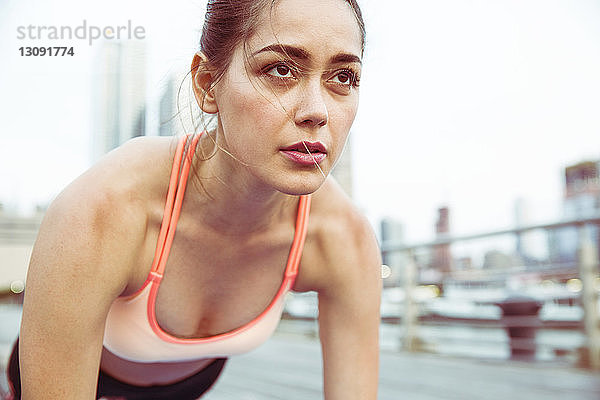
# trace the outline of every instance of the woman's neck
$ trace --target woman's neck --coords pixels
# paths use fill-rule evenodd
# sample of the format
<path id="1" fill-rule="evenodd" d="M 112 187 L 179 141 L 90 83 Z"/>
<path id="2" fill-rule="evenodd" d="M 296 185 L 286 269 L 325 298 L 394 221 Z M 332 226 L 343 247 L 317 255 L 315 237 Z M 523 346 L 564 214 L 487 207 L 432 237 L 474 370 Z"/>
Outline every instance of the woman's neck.
<path id="1" fill-rule="evenodd" d="M 185 199 L 188 212 L 196 218 L 205 226 L 217 232 L 228 235 L 242 235 L 262 231 L 294 214 L 298 203 L 298 196 L 284 194 L 265 184 L 252 175 L 246 167 L 226 153 L 219 150 L 213 157 L 203 160 L 198 148 L 195 158 L 194 167 L 190 173 Z M 206 140 L 198 146 L 206 145 L 211 140 Z M 212 154 L 206 150 L 203 154 Z"/>

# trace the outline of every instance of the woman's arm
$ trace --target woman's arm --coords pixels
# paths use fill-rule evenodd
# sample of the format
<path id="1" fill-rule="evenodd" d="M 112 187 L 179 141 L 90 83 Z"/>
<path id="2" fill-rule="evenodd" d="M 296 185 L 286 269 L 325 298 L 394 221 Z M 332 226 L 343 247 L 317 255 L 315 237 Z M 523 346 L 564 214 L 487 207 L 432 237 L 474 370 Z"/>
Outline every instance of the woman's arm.
<path id="1" fill-rule="evenodd" d="M 325 400 L 373 400 L 377 398 L 379 356 L 378 340 L 380 319 L 381 265 L 380 253 L 375 238 L 367 221 L 362 218 L 355 217 L 353 222 L 336 234 L 329 233 L 324 246 L 326 255 L 324 269 L 328 271 L 323 288 L 319 292 L 319 325 L 323 356 Z"/>
<path id="2" fill-rule="evenodd" d="M 47 211 L 32 254 L 27 280 L 20 337 L 20 356 L 23 400 L 43 400 L 95 399 L 100 356 L 106 315 L 112 302 L 126 287 L 135 255 L 139 253 L 145 227 L 144 220 L 134 208 L 122 204 L 120 196 L 104 193 L 98 187 L 101 183 L 93 173 L 80 178 L 62 193 Z"/>

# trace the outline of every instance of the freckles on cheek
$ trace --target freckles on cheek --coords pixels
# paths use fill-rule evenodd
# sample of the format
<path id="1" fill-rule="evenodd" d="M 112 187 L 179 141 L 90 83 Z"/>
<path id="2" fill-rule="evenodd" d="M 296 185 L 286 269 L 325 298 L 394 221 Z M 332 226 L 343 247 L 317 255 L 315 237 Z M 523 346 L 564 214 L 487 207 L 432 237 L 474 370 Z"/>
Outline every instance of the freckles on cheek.
<path id="1" fill-rule="evenodd" d="M 238 120 L 242 118 L 248 122 L 253 122 L 257 124 L 264 123 L 273 118 L 274 113 L 278 112 L 281 113 L 282 109 L 277 109 L 277 100 L 274 101 L 268 97 L 266 93 L 259 92 L 259 89 L 251 85 L 241 87 L 231 88 L 228 94 L 232 105 L 231 110 Z"/>
<path id="2" fill-rule="evenodd" d="M 275 104 L 269 102 L 263 98 L 262 98 L 247 102 L 246 110 L 248 119 L 251 120 L 255 127 L 262 130 L 267 129 L 276 129 L 286 122 L 288 120 L 284 111 Z"/>
<path id="3" fill-rule="evenodd" d="M 340 129 L 349 130 L 353 123 L 357 112 L 357 104 L 353 103 L 353 104 L 344 105 L 330 111 L 330 118 L 331 122 L 336 121 Z"/>

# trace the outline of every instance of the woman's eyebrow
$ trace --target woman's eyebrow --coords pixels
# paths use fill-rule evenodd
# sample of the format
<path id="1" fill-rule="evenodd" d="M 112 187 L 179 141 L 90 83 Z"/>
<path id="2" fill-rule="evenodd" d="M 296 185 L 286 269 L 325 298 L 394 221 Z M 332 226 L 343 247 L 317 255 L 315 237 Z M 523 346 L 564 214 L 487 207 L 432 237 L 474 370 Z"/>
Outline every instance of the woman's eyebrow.
<path id="1" fill-rule="evenodd" d="M 302 48 L 294 46 L 282 44 L 271 44 L 253 53 L 252 52 L 252 57 L 260 53 L 269 51 L 278 53 L 287 56 L 294 58 L 305 60 L 311 59 L 308 52 Z"/>
<path id="2" fill-rule="evenodd" d="M 303 48 L 291 45 L 279 44 L 271 44 L 260 49 L 251 54 L 254 56 L 263 52 L 275 52 L 285 56 L 301 60 L 310 60 L 311 58 L 310 53 Z M 354 54 L 341 52 L 331 57 L 329 61 L 331 64 L 348 63 L 357 63 L 362 64 L 361 58 Z"/>
<path id="3" fill-rule="evenodd" d="M 362 64 L 362 62 L 361 58 L 353 54 L 347 53 L 339 53 L 332 57 L 331 56 L 330 62 L 331 64 L 346 63 L 357 63 Z"/>

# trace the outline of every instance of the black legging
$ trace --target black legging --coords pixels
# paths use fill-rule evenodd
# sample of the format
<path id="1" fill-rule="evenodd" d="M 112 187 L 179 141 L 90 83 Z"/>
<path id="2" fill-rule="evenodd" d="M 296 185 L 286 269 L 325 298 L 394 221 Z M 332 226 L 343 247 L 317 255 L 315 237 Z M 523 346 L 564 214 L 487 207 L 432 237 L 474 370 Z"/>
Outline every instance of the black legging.
<path id="1" fill-rule="evenodd" d="M 116 396 L 123 397 L 128 400 L 169 400 L 173 399 L 182 400 L 193 400 L 197 399 L 210 389 L 217 380 L 223 369 L 227 359 L 221 358 L 216 360 L 197 373 L 183 380 L 173 384 L 144 387 L 137 386 L 125 383 L 107 375 L 100 371 L 99 374 L 97 390 L 97 399 L 106 396 Z M 13 392 L 15 400 L 21 400 L 21 387 L 19 361 L 19 348 L 17 339 L 12 351 L 9 362 L 7 371 L 9 384 Z"/>

